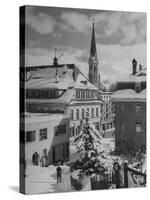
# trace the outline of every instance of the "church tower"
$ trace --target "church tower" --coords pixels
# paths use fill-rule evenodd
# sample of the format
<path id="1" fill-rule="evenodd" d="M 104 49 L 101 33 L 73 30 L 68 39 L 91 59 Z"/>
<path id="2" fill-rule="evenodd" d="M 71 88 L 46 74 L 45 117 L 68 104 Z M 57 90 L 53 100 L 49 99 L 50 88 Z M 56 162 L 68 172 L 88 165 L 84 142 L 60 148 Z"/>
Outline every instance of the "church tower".
<path id="1" fill-rule="evenodd" d="M 88 64 L 89 62 L 89 81 L 97 87 L 99 87 L 100 80 L 100 76 L 98 70 L 98 62 L 97 55 L 96 44 L 95 35 L 94 24 L 94 20 L 93 22 L 92 35 L 91 44 L 90 55 L 89 60 Z"/>

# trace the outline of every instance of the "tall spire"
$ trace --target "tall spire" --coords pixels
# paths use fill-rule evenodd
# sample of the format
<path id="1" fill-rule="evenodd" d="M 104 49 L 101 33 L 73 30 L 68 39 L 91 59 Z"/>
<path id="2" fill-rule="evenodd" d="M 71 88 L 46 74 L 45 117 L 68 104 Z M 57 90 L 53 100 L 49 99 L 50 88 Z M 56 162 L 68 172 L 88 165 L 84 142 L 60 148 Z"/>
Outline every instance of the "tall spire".
<path id="1" fill-rule="evenodd" d="M 95 26 L 94 20 L 93 18 L 93 22 L 92 35 L 91 44 L 90 57 L 97 57 L 96 44 L 95 35 L 95 31 L 94 24 Z"/>
<path id="2" fill-rule="evenodd" d="M 100 81 L 100 77 L 98 67 L 98 62 L 97 55 L 96 46 L 95 31 L 94 27 L 95 23 L 94 25 L 94 19 L 93 22 L 92 32 L 91 45 L 90 53 L 89 62 L 89 81 L 97 87 L 99 87 Z"/>

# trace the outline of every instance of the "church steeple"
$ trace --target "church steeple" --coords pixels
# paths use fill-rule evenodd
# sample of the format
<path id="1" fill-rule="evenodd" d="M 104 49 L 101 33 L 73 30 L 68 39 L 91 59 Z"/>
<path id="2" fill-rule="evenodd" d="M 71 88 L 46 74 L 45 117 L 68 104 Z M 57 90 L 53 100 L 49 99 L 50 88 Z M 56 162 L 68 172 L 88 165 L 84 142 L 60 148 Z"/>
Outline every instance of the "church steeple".
<path id="1" fill-rule="evenodd" d="M 100 80 L 100 76 L 98 72 L 98 64 L 97 53 L 96 46 L 95 31 L 95 26 L 94 28 L 95 24 L 93 20 L 92 34 L 91 43 L 90 53 L 89 62 L 89 81 L 97 87 L 99 87 Z"/>
<path id="2" fill-rule="evenodd" d="M 91 44 L 90 57 L 96 57 L 97 58 L 96 44 L 95 35 L 94 21 L 93 19 L 93 23 L 92 34 Z"/>

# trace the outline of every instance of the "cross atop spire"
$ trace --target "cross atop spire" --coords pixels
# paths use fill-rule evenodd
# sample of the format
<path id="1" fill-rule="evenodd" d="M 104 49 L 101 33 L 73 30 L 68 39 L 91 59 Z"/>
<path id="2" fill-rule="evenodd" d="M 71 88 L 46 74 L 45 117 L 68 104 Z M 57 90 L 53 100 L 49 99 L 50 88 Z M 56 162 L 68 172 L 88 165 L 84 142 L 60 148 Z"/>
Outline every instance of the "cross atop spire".
<path id="1" fill-rule="evenodd" d="M 94 29 L 95 22 L 94 21 L 95 21 L 93 17 L 93 21 L 92 35 L 91 44 L 90 57 L 94 57 L 97 58 L 96 44 L 95 35 L 95 27 Z"/>

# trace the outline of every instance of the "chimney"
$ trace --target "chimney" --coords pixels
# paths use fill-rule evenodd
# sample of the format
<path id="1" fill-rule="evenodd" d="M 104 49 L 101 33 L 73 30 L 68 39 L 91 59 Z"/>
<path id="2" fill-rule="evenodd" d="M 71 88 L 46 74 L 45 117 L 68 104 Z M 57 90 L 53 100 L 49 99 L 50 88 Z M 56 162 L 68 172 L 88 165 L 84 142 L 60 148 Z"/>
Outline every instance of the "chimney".
<path id="1" fill-rule="evenodd" d="M 56 69 L 56 83 L 60 82 L 59 81 L 58 69 Z"/>
<path id="2" fill-rule="evenodd" d="M 57 63 L 58 60 L 55 56 L 53 60 L 53 65 L 56 66 L 58 66 L 58 61 Z"/>
<path id="3" fill-rule="evenodd" d="M 55 56 L 53 60 L 53 65 L 56 66 L 58 65 L 58 60 L 56 56 L 56 52 L 57 50 L 55 47 L 54 52 L 55 50 Z"/>
<path id="4" fill-rule="evenodd" d="M 139 67 L 139 71 L 143 70 L 142 69 L 142 65 L 140 63 Z"/>
<path id="5" fill-rule="evenodd" d="M 137 70 L 137 62 L 135 58 L 132 60 L 132 69 L 133 69 L 132 73 L 133 75 L 136 74 Z"/>

